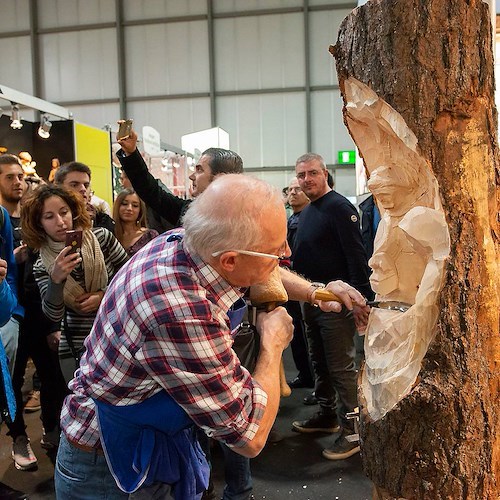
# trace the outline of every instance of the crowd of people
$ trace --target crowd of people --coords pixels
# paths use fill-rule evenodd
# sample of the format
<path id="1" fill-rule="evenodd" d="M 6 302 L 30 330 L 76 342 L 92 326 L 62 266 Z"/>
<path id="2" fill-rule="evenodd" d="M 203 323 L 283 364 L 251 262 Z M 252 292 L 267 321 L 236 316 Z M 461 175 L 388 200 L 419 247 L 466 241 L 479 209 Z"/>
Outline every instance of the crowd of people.
<path id="1" fill-rule="evenodd" d="M 37 466 L 23 417 L 23 386 L 28 359 L 33 359 L 40 385 L 42 447 L 56 453 L 55 484 L 57 498 L 216 499 L 210 475 L 210 440 L 219 441 L 224 454 L 225 476 L 224 500 L 252 499 L 251 461 L 271 438 L 280 398 L 280 359 L 290 341 L 298 374 L 289 384 L 292 388 L 309 387 L 312 391 L 303 403 L 319 405 L 319 410 L 308 419 L 291 423 L 297 433 L 332 433 L 332 443 L 322 454 L 329 460 L 343 460 L 360 451 L 353 422 L 346 416 L 357 407 L 354 337 L 366 326 L 369 310 L 365 300 L 373 296 L 356 207 L 333 189 L 323 157 L 306 153 L 297 160 L 295 174 L 283 198 L 280 191 L 244 173 L 242 158 L 232 151 L 212 147 L 203 152 L 190 176 L 192 200 L 183 199 L 164 189 L 150 173 L 137 147 L 137 136 L 133 129 L 127 137 L 119 139 L 123 189 L 116 197 L 111 215 L 92 202 L 90 167 L 77 161 L 58 166 L 52 182 L 28 187 L 19 158 L 9 154 L 0 155 L 0 238 L 0 334 L 3 348 L 0 357 L 9 368 L 0 390 L 7 395 L 11 378 L 17 412 L 0 409 L 12 441 L 12 457 L 18 470 L 31 470 Z M 269 312 L 257 311 L 250 302 L 249 288 L 266 282 L 277 272 L 290 301 Z M 22 493 L 0 483 L 0 498 L 28 498 Z M 320 287 L 333 292 L 338 300 L 320 301 L 314 296 Z M 67 239 L 68 231 L 81 231 L 81 244 L 76 251 Z M 147 224 L 149 213 L 172 230 L 156 229 Z M 285 204 L 292 210 L 288 219 Z"/>

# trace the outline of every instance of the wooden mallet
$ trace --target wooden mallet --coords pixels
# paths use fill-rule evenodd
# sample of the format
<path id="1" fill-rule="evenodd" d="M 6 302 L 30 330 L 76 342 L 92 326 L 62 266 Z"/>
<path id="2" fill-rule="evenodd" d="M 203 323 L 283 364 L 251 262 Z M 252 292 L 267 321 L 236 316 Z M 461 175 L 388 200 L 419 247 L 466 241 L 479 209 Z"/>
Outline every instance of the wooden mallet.
<path id="1" fill-rule="evenodd" d="M 267 282 L 262 284 L 258 284 L 250 286 L 250 300 L 253 306 L 257 307 L 259 309 L 269 312 L 273 310 L 278 306 L 285 304 L 288 300 L 288 296 L 280 277 L 279 269 L 277 266 L 271 274 Z M 280 364 L 279 380 L 280 382 L 280 393 L 282 397 L 288 397 L 291 393 L 291 389 L 287 383 L 283 363 L 281 359 Z"/>

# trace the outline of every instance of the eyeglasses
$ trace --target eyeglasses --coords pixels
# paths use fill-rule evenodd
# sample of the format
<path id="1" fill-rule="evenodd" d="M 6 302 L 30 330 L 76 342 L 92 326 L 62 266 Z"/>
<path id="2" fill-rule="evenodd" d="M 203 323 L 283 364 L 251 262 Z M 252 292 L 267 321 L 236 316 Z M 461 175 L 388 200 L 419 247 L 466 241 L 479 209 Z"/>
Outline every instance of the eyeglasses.
<path id="1" fill-rule="evenodd" d="M 288 194 L 293 193 L 299 193 L 303 190 L 299 187 L 291 187 L 293 188 L 289 188 L 288 193 Z"/>
<path id="2" fill-rule="evenodd" d="M 212 253 L 212 257 L 217 257 L 224 253 L 229 252 L 234 252 L 251 256 L 261 257 L 265 257 L 273 259 L 280 261 L 286 260 L 289 256 L 286 256 L 284 251 L 280 256 L 276 255 L 252 251 L 244 250 L 230 249 L 232 250 L 225 250 L 217 251 Z"/>

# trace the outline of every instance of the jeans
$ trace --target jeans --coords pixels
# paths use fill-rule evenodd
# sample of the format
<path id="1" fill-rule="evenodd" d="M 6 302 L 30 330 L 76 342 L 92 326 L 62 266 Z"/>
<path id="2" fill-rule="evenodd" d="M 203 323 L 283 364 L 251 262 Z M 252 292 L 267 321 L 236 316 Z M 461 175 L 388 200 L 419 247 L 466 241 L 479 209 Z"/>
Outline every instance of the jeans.
<path id="1" fill-rule="evenodd" d="M 305 326 L 302 314 L 300 303 L 296 301 L 288 301 L 285 306 L 288 313 L 292 318 L 293 322 L 294 331 L 292 340 L 290 344 L 293 358 L 296 367 L 298 371 L 298 376 L 304 383 L 313 385 L 314 377 L 312 371 L 311 363 L 309 358 L 307 342 L 305 331 Z"/>
<path id="2" fill-rule="evenodd" d="M 20 334 L 16 359 L 12 381 L 17 407 L 23 409 L 23 397 L 22 390 L 26 368 L 29 357 L 33 360 L 41 382 L 40 391 L 41 410 L 40 416 L 44 430 L 48 432 L 55 430 L 59 424 L 60 413 L 64 399 L 68 391 L 60 370 L 57 353 L 49 349 L 46 339 L 47 329 L 46 321 L 39 310 L 39 314 L 31 307 L 26 310 L 25 317 L 20 326 Z M 25 423 L 22 410 L 17 412 L 15 422 L 8 424 L 10 436 L 14 439 L 20 435 L 25 435 Z"/>
<path id="3" fill-rule="evenodd" d="M 253 488 L 250 467 L 250 459 L 239 454 L 234 451 L 222 442 L 220 443 L 224 456 L 225 479 L 226 483 L 223 494 L 223 500 L 249 500 Z"/>
<path id="4" fill-rule="evenodd" d="M 231 448 L 221 442 L 219 442 L 224 455 L 224 473 L 225 485 L 223 495 L 223 500 L 249 500 L 253 487 L 250 466 L 250 459 L 234 452 Z M 198 440 L 206 456 L 210 466 L 212 466 L 210 444 L 210 440 L 202 430 L 198 427 L 197 432 Z"/>
<path id="5" fill-rule="evenodd" d="M 310 355 L 316 379 L 315 391 L 321 407 L 326 413 L 330 413 L 337 402 L 337 413 L 341 427 L 350 431 L 354 431 L 354 425 L 352 421 L 346 419 L 346 413 L 352 412 L 357 405 L 357 392 L 356 373 L 354 361 L 355 350 L 353 338 L 356 330 L 352 313 L 344 307 L 340 313 L 326 313 L 304 302 L 303 310 Z"/>
<path id="6" fill-rule="evenodd" d="M 129 495 L 121 491 L 118 487 L 107 465 L 104 455 L 79 449 L 72 445 L 62 432 L 58 451 L 54 475 L 56 496 L 57 500 L 93 500 L 97 499 L 116 500 L 128 499 Z"/>
<path id="7" fill-rule="evenodd" d="M 5 325 L 0 328 L 0 338 L 4 346 L 5 351 L 8 359 L 11 377 L 13 377 L 17 350 L 18 346 L 19 332 L 19 321 L 15 317 L 11 317 L 9 321 Z"/>

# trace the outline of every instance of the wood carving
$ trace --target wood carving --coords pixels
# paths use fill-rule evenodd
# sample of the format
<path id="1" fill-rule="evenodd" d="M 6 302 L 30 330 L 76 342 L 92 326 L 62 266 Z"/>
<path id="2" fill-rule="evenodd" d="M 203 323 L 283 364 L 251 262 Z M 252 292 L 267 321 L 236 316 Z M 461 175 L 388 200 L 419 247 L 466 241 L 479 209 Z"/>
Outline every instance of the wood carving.
<path id="1" fill-rule="evenodd" d="M 480 0 L 372 0 L 355 10 L 342 23 L 336 45 L 330 49 L 335 57 L 344 104 L 344 121 L 363 158 L 372 191 L 383 216 L 370 265 L 373 269 L 372 284 L 379 298 L 398 300 L 414 304 L 406 313 L 378 310 L 371 313 L 365 342 L 366 364 L 360 377 L 361 437 L 364 469 L 375 484 L 380 498 L 431 499 L 498 499 L 500 483 L 499 382 L 499 211 L 500 187 L 491 28 L 488 5 Z"/>

